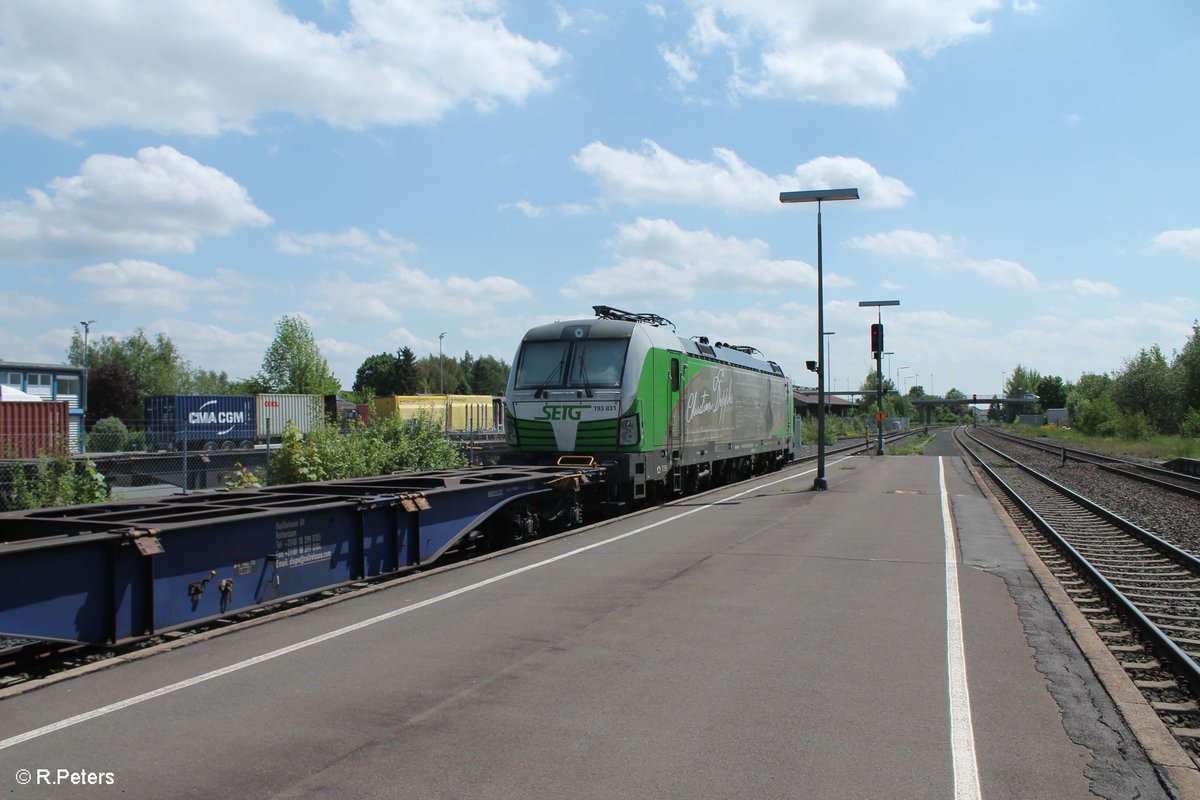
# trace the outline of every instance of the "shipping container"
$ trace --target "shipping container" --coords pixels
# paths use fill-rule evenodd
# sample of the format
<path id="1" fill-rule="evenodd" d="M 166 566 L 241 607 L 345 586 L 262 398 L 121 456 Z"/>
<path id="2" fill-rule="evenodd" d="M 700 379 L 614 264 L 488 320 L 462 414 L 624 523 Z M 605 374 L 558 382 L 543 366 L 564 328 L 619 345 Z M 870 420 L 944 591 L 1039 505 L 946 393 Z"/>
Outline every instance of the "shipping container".
<path id="1" fill-rule="evenodd" d="M 309 394 L 259 394 L 254 396 L 257 421 L 257 435 L 260 440 L 277 440 L 284 429 L 289 423 L 302 434 L 310 433 L 322 424 L 324 402 L 322 396 Z"/>
<path id="2" fill-rule="evenodd" d="M 489 395 L 415 395 L 411 396 L 392 396 L 375 398 L 371 412 L 371 418 L 380 420 L 398 416 L 402 419 L 414 419 L 422 413 L 429 415 L 441 426 L 452 431 L 486 430 L 496 428 L 495 399 Z"/>
<path id="3" fill-rule="evenodd" d="M 189 448 L 215 449 L 225 447 L 248 447 L 256 438 L 255 411 L 255 398 L 249 395 L 220 396 L 202 395 L 169 395 L 147 397 L 144 404 L 148 444 L 154 449 L 179 449 L 186 443 Z"/>
<path id="4" fill-rule="evenodd" d="M 68 401 L 36 401 L 32 402 L 0 402 L 0 458 L 35 458 L 41 455 L 66 451 L 71 437 L 69 406 Z"/>

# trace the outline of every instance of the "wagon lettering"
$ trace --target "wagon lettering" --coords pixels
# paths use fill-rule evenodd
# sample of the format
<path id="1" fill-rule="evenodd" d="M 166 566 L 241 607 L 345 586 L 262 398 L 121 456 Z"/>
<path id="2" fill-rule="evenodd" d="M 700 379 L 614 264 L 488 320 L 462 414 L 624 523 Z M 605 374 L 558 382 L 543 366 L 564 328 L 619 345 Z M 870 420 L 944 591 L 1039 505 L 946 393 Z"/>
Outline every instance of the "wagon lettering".
<path id="1" fill-rule="evenodd" d="M 582 406 L 548 405 L 542 405 L 542 414 L 534 419 L 541 421 L 568 420 L 578 421 L 582 418 L 583 410 Z"/>

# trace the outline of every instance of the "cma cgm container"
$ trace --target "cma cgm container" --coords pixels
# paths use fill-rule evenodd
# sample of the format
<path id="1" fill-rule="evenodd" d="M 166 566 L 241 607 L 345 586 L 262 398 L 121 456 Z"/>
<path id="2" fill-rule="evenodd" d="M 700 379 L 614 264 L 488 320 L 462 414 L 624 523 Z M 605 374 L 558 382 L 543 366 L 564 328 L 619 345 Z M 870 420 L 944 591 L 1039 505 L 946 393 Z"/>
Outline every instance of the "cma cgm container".
<path id="1" fill-rule="evenodd" d="M 247 447 L 256 440 L 255 399 L 250 395 L 217 396 L 205 395 L 168 395 L 146 397 L 144 404 L 148 443 L 156 449 L 178 449 L 186 442 L 189 448 L 212 449 L 237 446 Z"/>
<path id="2" fill-rule="evenodd" d="M 70 437 L 69 409 L 67 401 L 36 401 L 32 402 L 0 402 L 0 458 L 35 458 L 43 454 L 66 451 Z"/>
<path id="3" fill-rule="evenodd" d="M 277 439 L 289 423 L 303 435 L 311 432 L 323 423 L 323 410 L 324 400 L 322 396 L 309 394 L 259 394 L 254 396 L 257 421 L 257 435 L 260 440 Z"/>

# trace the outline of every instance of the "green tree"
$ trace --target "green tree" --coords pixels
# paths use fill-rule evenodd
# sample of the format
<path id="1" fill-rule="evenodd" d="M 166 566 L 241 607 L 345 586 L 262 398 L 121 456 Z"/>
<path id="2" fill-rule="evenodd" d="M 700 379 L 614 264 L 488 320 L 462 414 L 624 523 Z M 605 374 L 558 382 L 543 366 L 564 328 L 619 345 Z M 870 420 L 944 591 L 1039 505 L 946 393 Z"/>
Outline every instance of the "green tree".
<path id="1" fill-rule="evenodd" d="M 358 367 L 353 386 L 353 391 L 364 397 L 368 393 L 378 396 L 385 396 L 404 393 L 398 390 L 398 370 L 399 362 L 396 356 L 390 353 L 383 353 L 370 356 Z"/>
<path id="2" fill-rule="evenodd" d="M 1194 321 L 1192 335 L 1173 361 L 1172 368 L 1180 409 L 1184 411 L 1191 410 L 1200 411 L 1200 325 Z"/>
<path id="3" fill-rule="evenodd" d="M 1040 374 L 1035 370 L 1018 364 L 1009 375 L 1005 383 L 1004 390 L 1006 398 L 1020 398 L 1037 394 L 1036 389 L 1042 379 Z M 1006 423 L 1012 423 L 1019 413 L 1027 413 L 1036 410 L 1033 406 L 1020 406 L 1013 404 L 1004 404 L 1003 409 L 1003 418 Z"/>
<path id="4" fill-rule="evenodd" d="M 417 367 L 417 360 L 414 352 L 409 346 L 404 346 L 398 351 L 397 360 L 397 394 L 406 395 L 412 395 L 419 392 L 419 377 Z"/>
<path id="5" fill-rule="evenodd" d="M 468 383 L 461 371 L 461 363 L 452 357 L 442 356 L 440 366 L 438 355 L 431 354 L 415 362 L 418 393 L 441 394 L 444 383 L 444 394 L 462 394 Z"/>
<path id="6" fill-rule="evenodd" d="M 1178 431 L 1180 417 L 1174 375 L 1157 344 L 1150 348 L 1140 350 L 1137 356 L 1126 360 L 1123 368 L 1114 378 L 1111 395 L 1118 409 L 1124 414 L 1133 417 L 1143 414 L 1151 427 L 1162 433 L 1174 433 Z"/>
<path id="7" fill-rule="evenodd" d="M 276 337 L 266 351 L 257 380 L 270 392 L 326 395 L 340 392 L 340 384 L 330 371 L 327 360 L 323 357 L 307 322 L 301 316 L 283 316 L 276 325 Z"/>
<path id="8" fill-rule="evenodd" d="M 209 395 L 228 395 L 242 393 L 234 391 L 236 385 L 231 381 L 226 372 L 196 370 L 192 374 L 190 393 Z"/>
<path id="9" fill-rule="evenodd" d="M 1065 408 L 1068 388 L 1060 376 L 1044 376 L 1037 385 L 1035 393 L 1039 396 L 1041 409 L 1043 413 L 1051 408 Z"/>
<path id="10" fill-rule="evenodd" d="M 113 417 L 132 423 L 140 422 L 143 418 L 144 414 L 141 404 L 139 387 L 135 378 L 124 366 L 114 363 L 103 363 L 88 371 L 86 425 L 91 426 L 101 419 Z"/>
<path id="11" fill-rule="evenodd" d="M 1035 370 L 1018 364 L 1009 375 L 1005 383 L 1005 397 L 1020 397 L 1031 394 L 1037 394 L 1036 390 L 1041 380 L 1040 374 Z"/>
<path id="12" fill-rule="evenodd" d="M 472 384 L 471 378 L 476 360 L 468 350 L 458 362 L 458 366 L 463 376 L 463 379 L 459 389 L 459 393 L 466 394 L 471 394 L 476 393 Z"/>
<path id="13" fill-rule="evenodd" d="M 1089 435 L 1111 436 L 1116 434 L 1118 410 L 1111 396 L 1112 380 L 1108 375 L 1088 373 L 1083 375 L 1067 394 L 1066 407 L 1072 426 Z"/>
<path id="14" fill-rule="evenodd" d="M 162 333 L 156 334 L 154 341 L 150 341 L 142 328 L 137 328 L 134 333 L 124 339 L 107 336 L 100 337 L 98 342 L 89 341 L 88 365 L 90 369 L 96 369 L 105 364 L 117 364 L 127 370 L 135 379 L 142 396 L 189 393 L 192 381 L 191 366 L 171 339 Z M 68 357 L 71 363 L 82 364 L 83 346 L 81 334 L 76 332 L 68 349 Z"/>
<path id="15" fill-rule="evenodd" d="M 485 356 L 475 360 L 472 366 L 471 379 L 470 381 L 474 394 L 501 395 L 506 391 L 510 369 L 507 363 L 492 356 Z"/>

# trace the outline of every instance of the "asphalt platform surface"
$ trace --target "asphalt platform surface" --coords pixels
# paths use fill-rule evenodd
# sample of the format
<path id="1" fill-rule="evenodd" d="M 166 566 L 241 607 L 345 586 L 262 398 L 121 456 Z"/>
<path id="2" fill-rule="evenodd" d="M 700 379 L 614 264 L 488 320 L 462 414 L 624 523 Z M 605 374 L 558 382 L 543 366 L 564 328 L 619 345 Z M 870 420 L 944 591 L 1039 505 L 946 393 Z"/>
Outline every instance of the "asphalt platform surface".
<path id="1" fill-rule="evenodd" d="M 812 467 L 794 468 L 485 561 L 480 561 L 0 700 L 0 795 L 16 797 L 373 798 L 998 798 L 1164 798 L 1172 796 L 1032 575 L 1008 530 L 955 454 L 829 459 L 827 492 L 811 492 Z"/>

